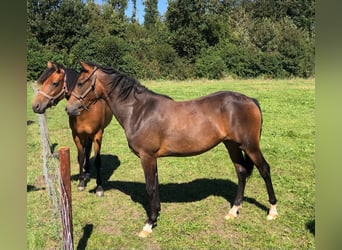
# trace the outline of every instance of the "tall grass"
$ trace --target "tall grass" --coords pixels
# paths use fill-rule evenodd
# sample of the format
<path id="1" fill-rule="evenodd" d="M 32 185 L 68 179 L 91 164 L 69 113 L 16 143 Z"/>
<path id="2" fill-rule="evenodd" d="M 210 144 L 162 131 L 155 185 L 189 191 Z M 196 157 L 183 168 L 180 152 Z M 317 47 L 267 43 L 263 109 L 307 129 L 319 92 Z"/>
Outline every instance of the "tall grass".
<path id="1" fill-rule="evenodd" d="M 146 217 L 146 202 L 143 172 L 138 158 L 130 152 L 122 129 L 114 118 L 105 132 L 103 140 L 102 155 L 105 195 L 102 199 L 95 196 L 94 191 L 96 184 L 95 171 L 92 172 L 92 178 L 84 192 L 77 192 L 77 180 L 78 168 L 76 158 L 76 149 L 72 140 L 67 117 L 64 109 L 65 101 L 47 112 L 49 130 L 51 143 L 70 147 L 71 160 L 74 236 L 75 248 L 82 249 L 251 249 L 314 249 L 315 200 L 314 155 L 314 80 L 228 80 L 218 81 L 156 82 L 143 82 L 147 87 L 156 92 L 166 94 L 177 100 L 185 100 L 201 96 L 219 90 L 231 90 L 240 92 L 258 99 L 261 105 L 264 119 L 261 146 L 264 155 L 270 164 L 273 183 L 278 200 L 279 219 L 274 221 L 266 221 L 266 215 L 269 204 L 265 184 L 256 169 L 247 183 L 244 202 L 238 218 L 232 222 L 224 220 L 237 191 L 237 177 L 233 166 L 223 145 L 219 145 L 210 151 L 199 156 L 180 158 L 173 157 L 159 158 L 158 164 L 162 210 L 158 220 L 158 225 L 148 239 L 137 238 Z M 28 186 L 27 199 L 27 249 L 51 249 L 59 246 L 50 217 L 48 199 L 42 178 L 42 167 L 39 129 L 36 115 L 31 111 L 32 87 L 28 83 L 27 90 L 27 119 L 35 122 L 27 126 L 27 182 Z"/>

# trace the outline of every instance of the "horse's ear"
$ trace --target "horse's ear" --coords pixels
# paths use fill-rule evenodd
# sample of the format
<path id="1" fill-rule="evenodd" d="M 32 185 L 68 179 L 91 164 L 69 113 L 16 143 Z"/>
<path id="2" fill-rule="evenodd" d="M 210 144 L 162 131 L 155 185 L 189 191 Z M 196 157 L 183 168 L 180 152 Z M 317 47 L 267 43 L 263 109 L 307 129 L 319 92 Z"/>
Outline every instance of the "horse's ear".
<path id="1" fill-rule="evenodd" d="M 60 69 L 61 69 L 59 65 L 53 62 L 49 61 L 47 63 L 47 67 L 50 68 L 54 68 L 57 73 L 60 73 Z"/>
<path id="2" fill-rule="evenodd" d="M 47 64 L 47 68 L 52 68 L 53 67 L 53 63 L 50 61 L 48 61 Z"/>
<path id="3" fill-rule="evenodd" d="M 54 68 L 58 74 L 59 72 L 60 74 L 61 68 L 58 64 L 54 63 L 51 63 Z"/>
<path id="4" fill-rule="evenodd" d="M 80 64 L 85 71 L 90 72 L 91 71 L 93 67 L 90 65 L 82 61 L 80 61 Z"/>

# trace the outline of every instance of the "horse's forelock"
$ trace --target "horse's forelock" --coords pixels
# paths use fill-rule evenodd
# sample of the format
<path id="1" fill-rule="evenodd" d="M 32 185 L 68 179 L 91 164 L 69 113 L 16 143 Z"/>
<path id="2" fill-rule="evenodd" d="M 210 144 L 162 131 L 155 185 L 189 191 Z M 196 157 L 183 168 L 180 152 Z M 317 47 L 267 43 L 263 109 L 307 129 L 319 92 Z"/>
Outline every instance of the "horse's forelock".
<path id="1" fill-rule="evenodd" d="M 40 76 L 37 81 L 38 84 L 43 84 L 43 82 L 47 80 L 50 75 L 54 72 L 55 72 L 55 69 L 53 68 L 46 68 Z"/>

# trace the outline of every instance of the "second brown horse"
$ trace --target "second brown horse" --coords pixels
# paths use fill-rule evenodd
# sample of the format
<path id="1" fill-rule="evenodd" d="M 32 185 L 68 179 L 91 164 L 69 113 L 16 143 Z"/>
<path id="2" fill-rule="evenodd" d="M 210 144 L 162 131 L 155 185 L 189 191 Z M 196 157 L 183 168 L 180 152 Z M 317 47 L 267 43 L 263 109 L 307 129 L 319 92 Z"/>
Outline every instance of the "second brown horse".
<path id="1" fill-rule="evenodd" d="M 78 190 L 81 191 L 85 190 L 86 183 L 90 178 L 90 156 L 92 145 L 94 145 L 94 150 L 95 164 L 97 172 L 97 176 L 96 183 L 97 183 L 96 192 L 96 196 L 103 196 L 104 192 L 102 185 L 101 170 L 101 160 L 100 153 L 103 133 L 105 129 L 111 121 L 113 116 L 110 109 L 103 100 L 100 100 L 91 104 L 78 116 L 69 116 L 69 125 L 71 129 L 74 142 L 77 148 L 79 169 L 79 179 Z M 72 69 L 65 68 L 58 63 L 48 62 L 46 68 L 37 81 L 41 86 L 39 91 L 34 98 L 32 102 L 32 108 L 35 113 L 44 113 L 47 108 L 55 105 L 65 97 L 68 99 L 75 85 L 79 73 Z"/>

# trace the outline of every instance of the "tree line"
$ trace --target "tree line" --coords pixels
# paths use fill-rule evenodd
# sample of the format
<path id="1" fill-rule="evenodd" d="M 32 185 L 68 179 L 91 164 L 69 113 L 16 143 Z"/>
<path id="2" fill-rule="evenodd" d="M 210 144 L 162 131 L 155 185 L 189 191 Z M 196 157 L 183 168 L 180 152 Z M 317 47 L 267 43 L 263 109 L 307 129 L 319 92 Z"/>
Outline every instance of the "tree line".
<path id="1" fill-rule="evenodd" d="M 144 23 L 139 23 L 136 16 L 136 0 L 132 0 L 133 11 L 131 17 L 125 14 L 129 0 L 103 0 L 100 4 L 92 0 L 27 0 L 27 37 L 28 61 L 27 80 L 37 79 L 49 60 L 58 62 L 67 67 L 79 68 L 78 60 L 91 61 L 114 68 L 141 79 L 179 79 L 200 78 L 217 79 L 227 76 L 242 78 L 263 77 L 267 78 L 314 77 L 315 4 L 313 0 L 169 0 L 166 13 L 162 16 L 157 9 L 158 0 L 144 0 Z"/>

